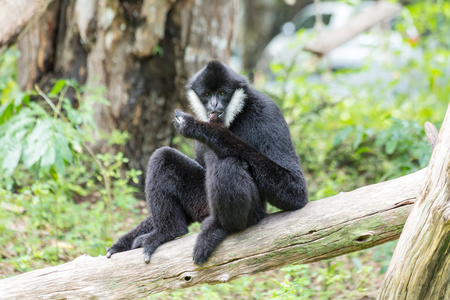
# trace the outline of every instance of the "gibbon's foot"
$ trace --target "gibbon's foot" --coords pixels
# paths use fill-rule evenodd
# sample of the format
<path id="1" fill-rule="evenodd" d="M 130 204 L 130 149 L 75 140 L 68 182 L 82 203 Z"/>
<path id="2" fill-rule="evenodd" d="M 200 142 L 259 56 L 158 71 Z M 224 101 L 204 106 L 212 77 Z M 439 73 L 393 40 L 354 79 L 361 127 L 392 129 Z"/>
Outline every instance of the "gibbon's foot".
<path id="1" fill-rule="evenodd" d="M 105 257 L 110 258 L 113 254 L 122 252 L 126 251 L 131 250 L 131 247 L 123 242 L 122 244 L 120 240 L 110 248 L 108 250 Z"/>
<path id="2" fill-rule="evenodd" d="M 212 251 L 207 251 L 210 250 L 204 247 L 200 247 L 196 246 L 194 249 L 193 258 L 195 264 L 200 266 L 205 264 L 208 260 L 209 256 L 211 255 Z"/>
<path id="3" fill-rule="evenodd" d="M 133 241 L 133 243 L 131 249 L 133 249 L 142 248 L 143 246 L 143 245 L 145 238 L 146 235 L 142 235 L 138 237 Z"/>
<path id="4" fill-rule="evenodd" d="M 147 265 L 150 261 L 151 255 L 156 251 L 157 247 L 158 247 L 169 239 L 166 240 L 163 235 L 156 233 L 158 232 L 154 232 L 146 234 L 145 234 L 138 237 L 134 240 L 132 247 L 132 249 L 140 248 L 144 247 L 144 261 Z"/>
<path id="5" fill-rule="evenodd" d="M 207 217 L 202 224 L 202 229 L 200 233 L 197 238 L 196 243 L 194 247 L 193 259 L 195 264 L 199 265 L 203 265 L 207 262 L 209 258 L 217 247 L 225 238 L 227 236 L 227 232 L 223 229 L 216 225 L 215 220 L 211 217 Z"/>
<path id="6" fill-rule="evenodd" d="M 145 254 L 144 257 L 144 262 L 147 264 L 149 264 L 150 260 L 150 255 Z"/>

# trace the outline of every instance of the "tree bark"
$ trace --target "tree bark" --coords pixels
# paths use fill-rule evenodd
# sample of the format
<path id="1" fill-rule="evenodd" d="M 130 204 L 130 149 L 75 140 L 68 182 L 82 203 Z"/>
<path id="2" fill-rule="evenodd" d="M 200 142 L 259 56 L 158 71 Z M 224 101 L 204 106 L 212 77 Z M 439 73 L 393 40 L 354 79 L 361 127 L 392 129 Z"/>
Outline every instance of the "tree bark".
<path id="1" fill-rule="evenodd" d="M 312 202 L 301 210 L 274 214 L 267 217 L 258 224 L 238 234 L 231 235 L 221 244 L 203 268 L 192 263 L 192 253 L 196 235 L 192 235 L 169 242 L 159 247 L 152 257 L 149 266 L 143 262 L 142 248 L 113 255 L 111 259 L 107 259 L 103 256 L 97 257 L 82 256 L 71 262 L 62 265 L 29 272 L 11 278 L 0 280 L 0 299 L 27 298 L 53 299 L 58 298 L 93 298 L 110 299 L 146 297 L 150 294 L 169 289 L 179 289 L 203 283 L 215 284 L 228 281 L 238 277 L 277 268 L 292 263 L 308 263 L 333 257 L 375 246 L 398 238 L 425 174 L 425 169 L 415 173 L 389 181 L 361 188 L 354 191 Z"/>
<path id="2" fill-rule="evenodd" d="M 408 219 L 393 256 L 382 286 L 377 299 L 450 299 L 450 106 L 449 106 L 431 157 L 427 172 L 415 205 Z M 426 130 L 433 132 L 432 128 Z M 428 136 L 433 137 L 433 133 Z"/>
<path id="3" fill-rule="evenodd" d="M 238 8 L 239 0 L 226 1 L 184 0 L 122 0 L 118 1 L 96 0 L 73 0 L 59 1 L 55 0 L 41 19 L 20 39 L 19 80 L 23 89 L 33 88 L 36 82 L 44 86 L 50 85 L 54 78 L 74 78 L 80 83 L 92 86 L 105 85 L 104 97 L 110 101 L 109 106 L 99 104 L 94 107 L 96 124 L 100 131 L 110 132 L 116 129 L 129 131 L 131 138 L 122 151 L 130 159 L 129 167 L 144 170 L 153 151 L 164 145 L 170 145 L 175 133 L 172 124 L 174 108 L 187 109 L 184 92 L 187 79 L 212 59 L 220 59 L 227 63 L 230 57 L 235 15 Z M 95 151 L 109 151 L 107 143 L 99 140 L 100 133 L 96 136 Z"/>
<path id="4" fill-rule="evenodd" d="M 38 20 L 46 11 L 48 6 L 53 0 L 1 0 L 0 21 L 0 49 L 4 49 L 14 42 L 19 34 L 25 30 L 28 24 Z"/>

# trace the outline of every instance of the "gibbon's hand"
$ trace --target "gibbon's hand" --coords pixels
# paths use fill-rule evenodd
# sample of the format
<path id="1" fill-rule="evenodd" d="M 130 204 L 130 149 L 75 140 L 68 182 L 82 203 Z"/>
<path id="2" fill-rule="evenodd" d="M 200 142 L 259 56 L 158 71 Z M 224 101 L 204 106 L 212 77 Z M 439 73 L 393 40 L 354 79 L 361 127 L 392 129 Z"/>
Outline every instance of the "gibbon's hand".
<path id="1" fill-rule="evenodd" d="M 177 109 L 174 113 L 174 118 L 173 122 L 175 127 L 180 134 L 186 137 L 191 138 L 195 138 L 195 133 L 193 129 L 198 126 L 195 126 L 198 121 L 192 116 L 182 111 Z"/>
<path id="2" fill-rule="evenodd" d="M 219 157 L 224 158 L 222 157 L 238 156 L 243 144 L 239 138 L 230 132 L 228 128 L 223 124 L 221 122 L 218 115 L 215 113 L 210 114 L 209 122 L 205 122 L 198 120 L 192 116 L 180 110 L 175 110 L 174 117 L 174 125 L 181 135 L 186 137 L 195 139 L 211 148 Z"/>

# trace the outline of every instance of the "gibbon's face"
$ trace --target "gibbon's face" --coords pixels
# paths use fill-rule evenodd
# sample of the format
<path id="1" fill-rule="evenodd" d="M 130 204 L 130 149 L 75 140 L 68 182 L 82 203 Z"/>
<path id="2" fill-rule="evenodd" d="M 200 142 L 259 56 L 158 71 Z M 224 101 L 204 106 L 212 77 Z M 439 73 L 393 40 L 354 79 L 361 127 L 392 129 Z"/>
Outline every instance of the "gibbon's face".
<path id="1" fill-rule="evenodd" d="M 228 127 L 229 127 L 235 118 L 243 109 L 245 102 L 246 95 L 243 88 L 246 84 L 245 79 L 237 74 L 225 65 L 218 61 L 212 61 L 192 78 L 188 85 L 187 97 L 194 112 L 200 120 L 208 122 L 213 114 L 217 114 L 218 120 Z"/>

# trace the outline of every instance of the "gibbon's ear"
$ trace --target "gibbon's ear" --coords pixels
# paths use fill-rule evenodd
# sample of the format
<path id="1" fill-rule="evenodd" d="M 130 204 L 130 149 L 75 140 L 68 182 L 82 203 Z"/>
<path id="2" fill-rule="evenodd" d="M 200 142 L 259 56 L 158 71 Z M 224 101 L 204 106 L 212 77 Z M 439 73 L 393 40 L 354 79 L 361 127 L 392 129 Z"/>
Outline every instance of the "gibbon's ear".
<path id="1" fill-rule="evenodd" d="M 231 100 L 226 109 L 224 125 L 228 127 L 229 127 L 234 120 L 237 115 L 241 112 L 244 106 L 245 102 L 245 100 L 247 96 L 242 88 L 240 88 L 235 91 L 231 99 Z"/>
<path id="2" fill-rule="evenodd" d="M 194 112 L 201 121 L 207 122 L 208 118 L 206 109 L 196 93 L 191 89 L 190 88 L 187 92 L 187 97 L 191 107 Z"/>

